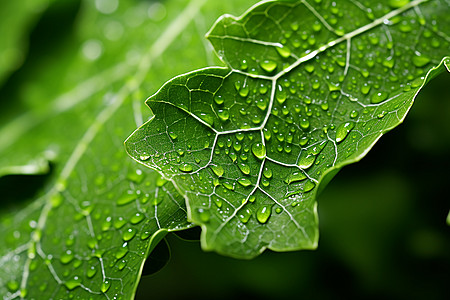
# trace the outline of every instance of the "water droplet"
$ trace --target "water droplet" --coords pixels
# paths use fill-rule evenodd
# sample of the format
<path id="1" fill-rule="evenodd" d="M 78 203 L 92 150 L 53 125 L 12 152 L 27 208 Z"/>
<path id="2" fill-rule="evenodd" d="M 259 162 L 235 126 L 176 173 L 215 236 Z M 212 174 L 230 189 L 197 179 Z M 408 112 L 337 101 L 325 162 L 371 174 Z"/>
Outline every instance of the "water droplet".
<path id="1" fill-rule="evenodd" d="M 264 144 L 257 142 L 259 143 L 254 143 L 252 146 L 252 152 L 257 158 L 261 159 L 265 158 L 266 154 L 266 149 L 264 145 Z"/>
<path id="2" fill-rule="evenodd" d="M 122 217 L 118 217 L 114 222 L 114 227 L 117 229 L 119 229 L 123 227 L 126 223 L 125 219 Z"/>
<path id="3" fill-rule="evenodd" d="M 94 277 L 97 272 L 97 270 L 95 266 L 90 266 L 86 273 L 87 277 L 90 278 Z"/>
<path id="4" fill-rule="evenodd" d="M 368 83 L 364 83 L 361 87 L 361 92 L 366 95 L 368 94 L 371 88 L 371 87 Z"/>
<path id="5" fill-rule="evenodd" d="M 267 99 L 262 98 L 256 102 L 257 107 L 261 110 L 263 111 L 266 110 L 267 106 L 268 106 L 268 102 Z"/>
<path id="6" fill-rule="evenodd" d="M 60 258 L 60 262 L 63 264 L 67 264 L 71 262 L 73 260 L 74 256 L 74 255 L 70 249 L 69 250 L 65 250 L 67 251 L 63 253 Z"/>
<path id="7" fill-rule="evenodd" d="M 240 178 L 238 179 L 238 183 L 245 187 L 247 187 L 251 185 L 251 181 L 247 178 L 243 177 L 245 178 Z"/>
<path id="8" fill-rule="evenodd" d="M 371 98 L 371 103 L 373 104 L 377 104 L 387 99 L 388 95 L 386 92 L 379 92 L 374 94 L 373 94 Z"/>
<path id="9" fill-rule="evenodd" d="M 199 218 L 201 222 L 206 223 L 210 221 L 211 215 L 208 209 L 199 208 L 198 210 Z"/>
<path id="10" fill-rule="evenodd" d="M 250 172 L 250 168 L 247 164 L 242 163 L 238 164 L 238 166 L 239 168 L 243 174 L 248 175 Z"/>
<path id="11" fill-rule="evenodd" d="M 14 280 L 10 280 L 12 281 L 8 281 L 7 286 L 8 290 L 13 293 L 17 291 L 18 290 L 20 286 L 18 281 Z"/>
<path id="12" fill-rule="evenodd" d="M 122 206 L 132 202 L 136 199 L 137 199 L 137 195 L 134 193 L 126 193 L 117 199 L 116 204 L 120 206 Z"/>
<path id="13" fill-rule="evenodd" d="M 246 60 L 244 60 L 246 59 L 242 60 L 240 66 L 241 70 L 247 70 L 248 66 L 248 64 Z"/>
<path id="14" fill-rule="evenodd" d="M 261 83 L 259 89 L 259 93 L 262 94 L 266 94 L 268 90 L 268 86 L 263 83 Z"/>
<path id="15" fill-rule="evenodd" d="M 136 214 L 131 217 L 130 222 L 130 223 L 135 225 L 136 224 L 140 223 L 145 217 L 145 215 L 138 212 Z"/>
<path id="16" fill-rule="evenodd" d="M 172 140 L 176 140 L 178 136 L 175 132 L 169 132 L 169 135 Z"/>
<path id="17" fill-rule="evenodd" d="M 201 112 L 199 117 L 204 121 L 211 126 L 212 126 L 214 122 L 214 118 L 213 115 L 206 113 Z"/>
<path id="18" fill-rule="evenodd" d="M 224 97 L 223 99 L 222 95 L 216 95 L 214 98 L 215 103 L 219 105 L 220 105 L 224 103 Z"/>
<path id="19" fill-rule="evenodd" d="M 221 177 L 223 176 L 224 172 L 224 171 L 223 167 L 216 165 L 211 165 L 210 167 L 216 176 Z"/>
<path id="20" fill-rule="evenodd" d="M 150 157 L 150 156 L 145 154 L 143 154 L 139 156 L 139 159 L 142 161 L 146 161 L 151 158 Z"/>
<path id="21" fill-rule="evenodd" d="M 123 240 L 127 242 L 128 241 L 129 241 L 134 238 L 134 237 L 136 234 L 136 230 L 132 228 L 128 228 L 123 234 L 122 236 Z"/>
<path id="22" fill-rule="evenodd" d="M 101 292 L 106 293 L 109 289 L 111 285 L 111 282 L 107 280 L 106 280 L 103 282 L 102 283 L 100 288 Z"/>
<path id="23" fill-rule="evenodd" d="M 242 223 L 244 223 L 244 224 L 248 222 L 252 214 L 250 209 L 246 208 L 244 208 L 240 210 L 238 216 Z"/>
<path id="24" fill-rule="evenodd" d="M 73 278 L 65 282 L 64 284 L 68 290 L 72 290 L 81 285 L 81 280 L 78 276 L 74 276 Z"/>
<path id="25" fill-rule="evenodd" d="M 240 96 L 245 98 L 246 97 L 248 96 L 249 92 L 249 88 L 246 80 L 245 80 L 243 85 L 240 89 L 239 92 Z"/>
<path id="26" fill-rule="evenodd" d="M 284 58 L 288 58 L 291 54 L 291 50 L 287 47 L 283 46 L 284 47 L 276 47 L 277 52 Z"/>
<path id="27" fill-rule="evenodd" d="M 128 244 L 126 241 L 115 253 L 115 255 L 114 253 L 116 259 L 120 259 L 124 257 L 128 252 L 129 251 L 128 248 Z"/>
<path id="28" fill-rule="evenodd" d="M 308 151 L 303 150 L 300 155 L 297 165 L 302 169 L 307 169 L 313 165 L 316 158 L 317 157 L 312 154 L 307 152 Z"/>
<path id="29" fill-rule="evenodd" d="M 409 3 L 409 0 L 389 0 L 389 5 L 393 8 L 399 8 Z"/>
<path id="30" fill-rule="evenodd" d="M 266 223 L 271 215 L 271 207 L 267 205 L 266 205 L 259 207 L 256 213 L 256 217 L 259 222 L 263 224 Z"/>
<path id="31" fill-rule="evenodd" d="M 277 67 L 277 63 L 275 61 L 271 60 L 264 60 L 260 62 L 260 65 L 262 69 L 269 73 L 273 72 Z"/>
<path id="32" fill-rule="evenodd" d="M 265 166 L 263 173 L 264 177 L 267 177 L 265 178 L 269 179 L 271 178 L 273 174 L 272 170 L 271 170 L 266 167 Z"/>
<path id="33" fill-rule="evenodd" d="M 309 120 L 305 118 L 304 118 L 302 119 L 301 119 L 300 123 L 300 127 L 304 129 L 308 129 L 310 125 Z"/>
<path id="34" fill-rule="evenodd" d="M 312 190 L 313 188 L 314 190 L 315 184 L 312 180 L 308 180 L 304 185 L 303 188 L 303 192 L 308 192 Z"/>
<path id="35" fill-rule="evenodd" d="M 192 165 L 188 164 L 189 163 L 185 163 L 179 166 L 179 170 L 183 172 L 188 173 L 193 171 L 193 169 Z"/>
<path id="36" fill-rule="evenodd" d="M 388 57 L 384 60 L 382 64 L 387 67 L 390 68 L 392 68 L 394 65 L 394 61 L 392 56 Z"/>
<path id="37" fill-rule="evenodd" d="M 61 205 L 63 201 L 63 197 L 62 197 L 61 193 L 55 193 L 55 194 L 51 196 L 50 200 L 52 205 L 52 207 L 56 208 L 60 206 Z"/>
<path id="38" fill-rule="evenodd" d="M 287 93 L 286 92 L 281 85 L 278 85 L 276 93 L 276 97 L 277 101 L 281 104 L 284 103 L 287 97 Z"/>
<path id="39" fill-rule="evenodd" d="M 431 61 L 429 57 L 422 55 L 417 52 L 416 53 L 416 54 L 412 59 L 413 62 L 416 67 L 422 67 L 429 63 Z"/>
<path id="40" fill-rule="evenodd" d="M 354 128 L 355 124 L 354 122 L 346 122 L 341 124 L 340 124 L 336 130 L 336 142 L 339 143 L 343 141 L 347 136 L 350 131 Z"/>

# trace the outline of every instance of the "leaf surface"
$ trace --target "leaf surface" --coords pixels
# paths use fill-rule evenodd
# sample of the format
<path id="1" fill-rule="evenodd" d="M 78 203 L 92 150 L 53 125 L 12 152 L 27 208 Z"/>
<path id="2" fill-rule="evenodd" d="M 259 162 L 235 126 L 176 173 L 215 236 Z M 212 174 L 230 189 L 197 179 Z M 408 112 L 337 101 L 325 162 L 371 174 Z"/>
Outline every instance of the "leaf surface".
<path id="1" fill-rule="evenodd" d="M 446 16 L 450 2 L 443 0 L 381 1 L 376 3 L 365 1 L 267 1 L 255 6 L 239 18 L 228 15 L 221 17 L 207 35 L 219 57 L 228 65 L 224 68 L 206 68 L 174 78 L 146 101 L 155 116 L 131 135 L 126 143 L 129 154 L 137 161 L 163 174 L 165 178 L 173 180 L 187 199 L 188 219 L 202 226 L 202 248 L 241 258 L 252 258 L 267 248 L 278 251 L 316 248 L 318 238 L 317 193 L 344 165 L 360 160 L 383 134 L 403 121 L 416 96 L 425 83 L 448 65 L 450 23 Z"/>
<path id="2" fill-rule="evenodd" d="M 33 69 L 22 85 L 30 109 L 0 129 L 0 176 L 12 176 L 16 174 L 49 174 L 49 180 L 26 205 L 18 203 L 15 208 L 3 207 L 0 213 L 0 235 L 2 243 L 0 250 L 0 294 L 6 299 L 30 298 L 43 299 L 72 297 L 82 299 L 132 299 L 146 258 L 150 252 L 167 232 L 189 228 L 193 225 L 187 221 L 184 201 L 171 182 L 165 180 L 155 171 L 141 168 L 127 156 L 123 146 L 123 141 L 128 132 L 148 118 L 141 99 L 148 87 L 154 88 L 161 83 L 162 74 L 169 77 L 198 65 L 206 65 L 208 60 L 199 32 L 205 22 L 211 22 L 224 9 L 229 9 L 239 1 L 230 1 L 219 6 L 212 1 L 194 0 L 190 1 L 165 1 L 164 4 L 151 2 L 122 1 L 116 6 L 104 1 L 86 1 L 77 28 L 77 38 L 71 41 L 60 57 L 52 57 L 41 63 L 46 67 Z M 176 55 L 180 48 L 190 49 L 191 61 Z M 178 66 L 167 68 L 166 60 Z M 27 181 L 20 186 L 27 189 Z"/>

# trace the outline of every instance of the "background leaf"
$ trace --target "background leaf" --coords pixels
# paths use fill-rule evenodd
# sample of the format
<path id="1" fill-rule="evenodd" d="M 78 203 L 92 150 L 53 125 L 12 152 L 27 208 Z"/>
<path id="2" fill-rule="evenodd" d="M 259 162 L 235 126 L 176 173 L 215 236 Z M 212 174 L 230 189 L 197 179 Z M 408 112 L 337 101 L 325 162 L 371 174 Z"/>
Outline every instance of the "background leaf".
<path id="1" fill-rule="evenodd" d="M 317 187 L 322 181 L 327 182 L 342 166 L 361 159 L 382 135 L 403 121 L 416 96 L 427 80 L 444 70 L 450 39 L 446 33 L 450 27 L 444 16 L 448 1 L 418 1 L 406 2 L 387 1 L 370 7 L 354 1 L 310 4 L 306 2 L 265 2 L 238 18 L 227 16 L 222 17 L 208 35 L 220 57 L 228 64 L 229 68 L 208 68 L 177 77 L 167 83 L 147 102 L 156 117 L 137 130 L 127 141 L 128 152 L 138 161 L 161 172 L 176 183 L 188 200 L 188 216 L 194 223 L 202 225 L 202 243 L 204 250 L 212 249 L 234 257 L 253 258 L 266 248 L 279 251 L 315 248 L 318 239 L 316 204 Z"/>

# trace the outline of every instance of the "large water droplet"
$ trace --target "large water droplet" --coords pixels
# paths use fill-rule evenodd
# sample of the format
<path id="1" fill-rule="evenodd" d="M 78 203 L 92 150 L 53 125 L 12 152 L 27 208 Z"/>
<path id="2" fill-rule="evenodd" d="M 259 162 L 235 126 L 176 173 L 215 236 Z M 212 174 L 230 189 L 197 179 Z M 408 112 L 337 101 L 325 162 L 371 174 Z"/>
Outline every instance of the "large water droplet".
<path id="1" fill-rule="evenodd" d="M 78 276 L 74 276 L 73 278 L 64 282 L 64 284 L 68 290 L 72 290 L 81 285 L 81 280 Z"/>
<path id="2" fill-rule="evenodd" d="M 277 52 L 284 58 L 288 58 L 291 54 L 291 50 L 287 47 L 283 46 L 284 47 L 276 47 Z"/>
<path id="3" fill-rule="evenodd" d="M 260 65 L 262 69 L 269 73 L 273 72 L 277 67 L 277 63 L 275 61 L 271 60 L 264 60 L 260 62 Z"/>
<path id="4" fill-rule="evenodd" d="M 302 169 L 307 169 L 313 165 L 316 158 L 312 153 L 308 153 L 307 151 L 303 150 L 300 155 L 297 165 Z"/>
<path id="5" fill-rule="evenodd" d="M 354 128 L 355 124 L 354 122 L 346 122 L 341 124 L 340 124 L 336 130 L 336 142 L 339 143 L 343 141 L 347 136 L 350 131 Z"/>
<path id="6" fill-rule="evenodd" d="M 74 256 L 74 255 L 70 249 L 69 250 L 65 250 L 67 251 L 65 252 L 61 255 L 60 260 L 62 264 L 67 264 L 71 262 L 73 260 Z"/>
<path id="7" fill-rule="evenodd" d="M 210 114 L 201 112 L 199 117 L 205 122 L 211 126 L 212 126 L 214 122 L 214 117 Z"/>
<path id="8" fill-rule="evenodd" d="M 193 171 L 193 169 L 192 165 L 188 164 L 189 163 L 185 163 L 179 166 L 179 170 L 183 172 L 188 173 Z"/>
<path id="9" fill-rule="evenodd" d="M 132 228 L 128 228 L 123 234 L 122 236 L 123 240 L 127 242 L 128 241 L 129 241 L 134 238 L 134 237 L 136 234 L 136 230 Z"/>
<path id="10" fill-rule="evenodd" d="M 306 179 L 307 177 L 303 172 L 297 171 L 289 175 L 287 179 L 284 181 L 288 184 L 293 183 L 291 182 L 296 182 L 301 181 Z"/>
<path id="11" fill-rule="evenodd" d="M 271 215 L 271 208 L 269 205 L 266 205 L 259 207 L 256 213 L 256 217 L 259 222 L 263 224 L 266 223 Z"/>
<path id="12" fill-rule="evenodd" d="M 409 0 L 389 0 L 389 5 L 393 8 L 399 8 L 409 3 L 411 1 Z"/>
<path id="13" fill-rule="evenodd" d="M 116 259 L 120 259 L 124 257 L 128 252 L 129 251 L 128 247 L 128 243 L 126 242 L 119 248 L 118 248 L 114 255 Z"/>
<path id="14" fill-rule="evenodd" d="M 417 52 L 416 53 L 416 54 L 412 59 L 413 62 L 416 67 L 422 67 L 429 63 L 431 61 L 429 57 L 425 56 L 420 54 L 419 56 Z"/>
<path id="15" fill-rule="evenodd" d="M 242 186 L 246 187 L 251 185 L 251 181 L 247 178 L 242 178 L 238 179 L 238 181 Z"/>
<path id="16" fill-rule="evenodd" d="M 277 101 L 281 104 L 284 103 L 287 97 L 287 93 L 286 92 L 281 85 L 278 85 L 276 93 L 276 97 Z"/>
<path id="17" fill-rule="evenodd" d="M 218 165 L 211 165 L 210 167 L 216 176 L 221 177 L 223 176 L 224 172 L 224 171 L 223 167 L 222 167 Z"/>
<path id="18" fill-rule="evenodd" d="M 100 288 L 101 292 L 106 293 L 109 289 L 111 285 L 111 282 L 109 280 L 105 280 L 104 283 L 103 281 Z"/>
<path id="19" fill-rule="evenodd" d="M 242 223 L 244 223 L 244 224 L 248 222 L 252 214 L 250 209 L 246 208 L 244 208 L 239 211 L 238 216 Z"/>
<path id="20" fill-rule="evenodd" d="M 250 168 L 247 164 L 242 163 L 238 164 L 238 166 L 239 168 L 243 174 L 248 175 L 250 172 Z"/>
<path id="21" fill-rule="evenodd" d="M 377 104 L 387 99 L 388 95 L 386 92 L 379 92 L 374 94 L 373 94 L 371 98 L 371 103 L 373 104 Z"/>
<path id="22" fill-rule="evenodd" d="M 206 223 L 210 221 L 211 215 L 208 209 L 200 208 L 198 210 L 199 217 L 201 222 Z"/>
<path id="23" fill-rule="evenodd" d="M 261 159 L 265 158 L 266 154 L 266 149 L 264 145 L 264 144 L 257 142 L 259 143 L 254 143 L 252 146 L 252 152 L 257 158 Z"/>

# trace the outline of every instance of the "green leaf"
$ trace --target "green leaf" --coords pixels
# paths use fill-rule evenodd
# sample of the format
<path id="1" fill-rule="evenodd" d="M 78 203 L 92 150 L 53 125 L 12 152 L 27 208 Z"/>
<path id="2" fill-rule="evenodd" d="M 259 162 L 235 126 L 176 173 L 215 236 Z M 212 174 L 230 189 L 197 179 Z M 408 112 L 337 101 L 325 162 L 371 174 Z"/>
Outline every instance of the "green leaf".
<path id="1" fill-rule="evenodd" d="M 175 183 L 187 199 L 188 219 L 202 226 L 202 248 L 241 258 L 252 258 L 267 248 L 278 251 L 316 248 L 318 239 L 317 191 L 345 165 L 360 160 L 383 134 L 403 121 L 416 96 L 427 81 L 449 65 L 450 25 L 447 16 L 448 1 L 382 1 L 378 3 L 350 1 L 305 1 L 261 2 L 239 18 L 228 15 L 221 17 L 207 35 L 220 58 L 228 65 L 224 68 L 206 68 L 174 78 L 146 101 L 155 116 L 130 136 L 126 143 L 128 153 L 137 161 L 160 172 Z"/>
<path id="2" fill-rule="evenodd" d="M 86 1 L 77 24 L 76 33 L 57 55 L 41 58 L 42 68 L 27 69 L 17 97 L 9 100 L 26 102 L 30 108 L 0 129 L 0 176 L 20 174 L 48 174 L 48 180 L 27 203 L 15 203 L 15 207 L 9 207 L 3 201 L 0 213 L 0 293 L 5 299 L 28 298 L 41 299 L 77 297 L 81 299 L 132 299 L 146 258 L 166 233 L 193 227 L 187 220 L 184 201 L 171 182 L 164 180 L 156 171 L 145 169 L 127 157 L 123 143 L 128 132 L 149 117 L 141 100 L 148 88 L 153 89 L 162 83 L 162 77 L 170 77 L 198 65 L 207 65 L 208 58 L 199 34 L 204 23 L 211 23 L 220 12 L 244 1 L 230 1 L 219 5 L 201 0 L 175 1 L 161 3 L 128 1 Z M 190 61 L 176 55 L 180 48 L 189 49 Z M 23 181 L 20 185 L 6 188 L 28 189 L 28 181 Z M 168 68 L 167 60 L 176 65 Z M 16 202 L 20 199 L 9 199 Z"/>

